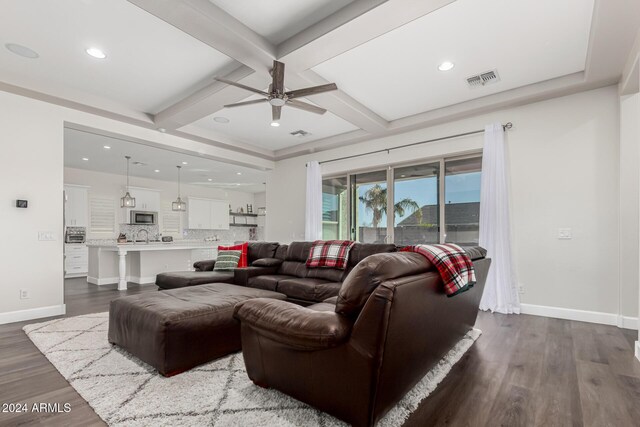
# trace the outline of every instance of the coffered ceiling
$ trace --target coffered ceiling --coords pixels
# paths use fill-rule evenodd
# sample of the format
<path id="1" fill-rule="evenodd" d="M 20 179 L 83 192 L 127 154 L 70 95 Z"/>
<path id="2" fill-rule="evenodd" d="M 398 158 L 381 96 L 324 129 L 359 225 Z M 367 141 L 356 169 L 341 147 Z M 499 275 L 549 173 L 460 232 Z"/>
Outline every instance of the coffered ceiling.
<path id="1" fill-rule="evenodd" d="M 529 102 L 616 83 L 640 26 L 640 2 L 633 0 L 398 0 L 64 0 L 0 0 L 0 89 L 20 93 L 26 88 L 30 97 L 57 96 L 55 102 L 94 112 L 99 109 L 106 115 L 115 113 L 140 126 L 151 127 L 198 141 L 273 160 L 331 148 Z M 274 58 L 286 64 L 285 83 L 290 90 L 335 81 L 340 90 L 310 97 L 306 100 L 328 110 L 324 116 L 284 107 L 280 127 L 271 127 L 268 103 L 229 109 L 223 105 L 253 98 L 250 92 L 213 80 L 218 75 L 263 90 L 271 81 L 269 72 Z M 472 89 L 465 80 L 472 75 L 496 69 L 500 81 Z M 4 48 L 8 42 L 25 46 L 40 54 L 36 59 L 21 57 Z M 94 59 L 84 51 L 95 46 L 106 52 L 106 59 Z M 455 66 L 449 71 L 438 71 L 439 64 L 450 60 Z M 303 137 L 289 135 L 298 129 L 309 133 Z M 227 124 L 214 121 L 215 116 L 229 120 Z"/>

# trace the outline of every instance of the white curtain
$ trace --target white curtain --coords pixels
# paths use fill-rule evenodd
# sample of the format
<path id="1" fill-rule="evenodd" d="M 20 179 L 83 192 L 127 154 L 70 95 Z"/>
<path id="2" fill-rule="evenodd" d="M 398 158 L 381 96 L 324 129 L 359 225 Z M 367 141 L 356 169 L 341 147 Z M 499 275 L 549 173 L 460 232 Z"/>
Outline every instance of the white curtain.
<path id="1" fill-rule="evenodd" d="M 316 161 L 307 162 L 306 202 L 305 229 L 305 241 L 311 241 L 322 239 L 322 178 L 320 164 Z"/>
<path id="2" fill-rule="evenodd" d="M 520 313 L 520 304 L 512 252 L 509 201 L 509 188 L 505 136 L 502 125 L 498 123 L 485 126 L 481 182 L 480 217 L 479 244 L 487 250 L 487 255 L 492 261 L 484 291 L 479 309 L 506 314 L 515 313 Z"/>

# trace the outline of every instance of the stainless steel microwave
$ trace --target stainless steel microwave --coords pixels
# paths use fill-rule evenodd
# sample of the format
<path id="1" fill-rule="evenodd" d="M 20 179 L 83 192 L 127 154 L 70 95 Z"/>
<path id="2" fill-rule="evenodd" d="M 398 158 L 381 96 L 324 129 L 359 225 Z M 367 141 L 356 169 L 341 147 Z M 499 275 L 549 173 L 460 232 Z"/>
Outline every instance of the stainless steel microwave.
<path id="1" fill-rule="evenodd" d="M 145 211 L 130 211 L 130 224 L 139 225 L 153 225 L 157 224 L 157 212 Z"/>

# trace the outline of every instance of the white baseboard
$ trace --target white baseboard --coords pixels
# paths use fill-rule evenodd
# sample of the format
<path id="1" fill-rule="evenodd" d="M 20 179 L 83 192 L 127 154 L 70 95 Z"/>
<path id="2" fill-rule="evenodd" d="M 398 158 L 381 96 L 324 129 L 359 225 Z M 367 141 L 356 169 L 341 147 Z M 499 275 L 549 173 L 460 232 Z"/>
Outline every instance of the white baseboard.
<path id="1" fill-rule="evenodd" d="M 94 278 L 96 277 L 87 276 L 87 282 L 93 284 L 100 286 L 105 285 L 115 284 L 119 283 L 119 277 Z M 140 284 L 155 284 L 156 276 L 141 277 L 137 276 L 127 276 L 125 281 Z"/>
<path id="2" fill-rule="evenodd" d="M 640 341 L 636 341 L 635 344 L 635 356 L 640 362 Z"/>
<path id="3" fill-rule="evenodd" d="M 638 318 L 634 317 L 622 316 L 616 314 L 581 310 L 564 308 L 529 304 L 521 304 L 521 314 L 526 314 L 570 320 L 601 324 L 617 326 L 622 328 L 631 329 L 638 329 Z"/>
<path id="4" fill-rule="evenodd" d="M 4 324 L 25 321 L 29 320 L 62 315 L 66 314 L 66 307 L 64 303 L 63 305 L 50 306 L 16 311 L 4 313 L 0 313 L 0 324 Z"/>

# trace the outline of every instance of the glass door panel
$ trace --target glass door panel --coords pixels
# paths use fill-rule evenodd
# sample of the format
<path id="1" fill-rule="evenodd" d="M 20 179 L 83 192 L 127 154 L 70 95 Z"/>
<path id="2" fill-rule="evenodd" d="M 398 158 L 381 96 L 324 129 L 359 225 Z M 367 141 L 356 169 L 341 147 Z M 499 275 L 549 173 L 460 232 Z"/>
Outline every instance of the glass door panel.
<path id="1" fill-rule="evenodd" d="M 341 177 L 337 178 L 331 178 L 323 180 L 322 185 L 323 190 L 322 197 L 322 211 L 323 239 L 328 240 L 346 240 L 350 238 L 348 227 L 348 192 L 347 177 Z"/>
<path id="2" fill-rule="evenodd" d="M 351 233 L 351 239 L 364 243 L 385 243 L 387 236 L 387 170 L 376 171 L 350 175 L 351 181 Z"/>
<path id="3" fill-rule="evenodd" d="M 440 162 L 427 164 L 395 168 L 393 173 L 394 181 L 394 242 L 399 245 L 408 245 L 430 243 L 439 243 L 440 226 L 439 181 Z"/>
<path id="4" fill-rule="evenodd" d="M 482 160 L 481 156 L 473 158 L 450 161 L 445 161 L 445 241 L 462 245 L 477 245 L 479 233 L 480 187 Z"/>

